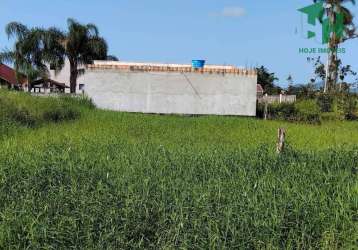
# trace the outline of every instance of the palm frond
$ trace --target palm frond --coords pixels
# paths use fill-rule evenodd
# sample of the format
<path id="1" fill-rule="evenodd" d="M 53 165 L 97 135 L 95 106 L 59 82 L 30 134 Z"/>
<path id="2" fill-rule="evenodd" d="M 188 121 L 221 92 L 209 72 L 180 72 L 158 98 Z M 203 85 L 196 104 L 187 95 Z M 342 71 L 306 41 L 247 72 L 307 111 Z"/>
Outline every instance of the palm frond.
<path id="1" fill-rule="evenodd" d="M 354 18 L 352 13 L 351 12 L 348 8 L 342 6 L 340 10 L 344 17 L 344 23 L 345 25 L 349 25 L 353 24 L 353 18 Z"/>
<path id="2" fill-rule="evenodd" d="M 72 18 L 69 18 L 68 17 L 67 22 L 68 27 L 74 26 L 79 24 L 76 20 Z"/>
<path id="3" fill-rule="evenodd" d="M 4 50 L 4 51 L 0 53 L 0 63 L 13 63 L 15 60 L 15 53 L 11 51 L 7 50 Z"/>
<path id="4" fill-rule="evenodd" d="M 99 36 L 99 31 L 96 25 L 94 24 L 90 24 L 92 23 L 88 24 L 87 23 L 86 27 L 91 36 Z"/>
<path id="5" fill-rule="evenodd" d="M 118 57 L 113 55 L 108 55 L 106 58 L 107 61 L 119 61 Z"/>
<path id="6" fill-rule="evenodd" d="M 23 39 L 28 31 L 29 31 L 27 27 L 24 25 L 18 22 L 11 22 L 7 24 L 5 28 L 5 33 L 7 34 L 8 38 L 15 37 L 19 39 Z"/>
<path id="7" fill-rule="evenodd" d="M 104 38 L 100 37 L 94 37 L 88 40 L 88 42 L 87 46 L 88 46 L 89 53 L 93 59 L 91 60 L 104 60 L 107 58 L 108 46 Z"/>

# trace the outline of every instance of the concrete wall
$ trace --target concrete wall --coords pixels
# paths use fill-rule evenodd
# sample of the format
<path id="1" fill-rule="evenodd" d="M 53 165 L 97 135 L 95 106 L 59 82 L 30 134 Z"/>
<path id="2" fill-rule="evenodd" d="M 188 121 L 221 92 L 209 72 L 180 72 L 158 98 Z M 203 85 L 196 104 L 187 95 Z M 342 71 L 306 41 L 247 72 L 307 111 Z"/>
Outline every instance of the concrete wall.
<path id="1" fill-rule="evenodd" d="M 188 72 L 156 72 L 152 71 L 146 72 L 129 70 L 107 69 L 87 69 L 85 75 L 79 79 L 79 83 L 85 84 L 85 92 L 94 102 L 100 108 L 122 111 L 150 113 L 181 114 L 202 114 L 256 116 L 256 89 L 257 77 L 255 75 L 212 73 Z"/>

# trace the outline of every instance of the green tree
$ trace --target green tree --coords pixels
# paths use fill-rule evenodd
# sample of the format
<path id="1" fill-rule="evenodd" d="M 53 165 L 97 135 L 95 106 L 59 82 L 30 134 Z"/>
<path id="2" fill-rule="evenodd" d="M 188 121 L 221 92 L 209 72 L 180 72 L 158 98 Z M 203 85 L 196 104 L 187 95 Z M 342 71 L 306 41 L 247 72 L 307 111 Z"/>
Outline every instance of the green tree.
<path id="1" fill-rule="evenodd" d="M 7 49 L 0 53 L 0 61 L 6 63 L 13 63 L 18 78 L 25 74 L 29 82 L 39 77 L 46 78 L 49 74 L 46 64 L 54 64 L 60 67 L 64 66 L 64 61 L 62 57 L 63 51 L 62 46 L 59 46 L 51 42 L 51 39 L 56 39 L 57 30 L 55 29 L 44 30 L 44 29 L 35 27 L 30 29 L 26 26 L 17 22 L 11 22 L 5 26 L 5 31 L 9 39 L 11 38 L 15 38 L 15 42 L 12 50 L 7 50 Z"/>
<path id="2" fill-rule="evenodd" d="M 258 84 L 262 84 L 261 85 L 266 93 L 269 94 L 279 94 L 282 90 L 280 87 L 275 85 L 275 83 L 278 79 L 275 75 L 275 73 L 273 73 L 269 72 L 269 70 L 263 66 L 259 67 L 256 68 L 256 69 L 258 77 Z"/>
<path id="3" fill-rule="evenodd" d="M 287 92 L 290 92 L 291 88 L 292 90 L 294 86 L 294 81 L 292 76 L 290 73 L 289 75 L 286 80 L 287 80 L 288 85 L 287 90 Z"/>
<path id="4" fill-rule="evenodd" d="M 26 74 L 31 81 L 39 77 L 46 78 L 49 74 L 47 65 L 54 67 L 56 72 L 63 70 L 65 59 L 68 58 L 70 65 L 70 89 L 71 93 L 76 93 L 77 79 L 85 71 L 79 67 L 91 63 L 95 60 L 105 60 L 107 57 L 107 44 L 105 40 L 99 36 L 98 28 L 93 24 L 88 24 L 84 25 L 72 19 L 68 19 L 68 31 L 63 32 L 54 27 L 47 29 L 35 28 L 29 29 L 24 25 L 16 22 L 10 23 L 6 26 L 6 32 L 10 38 L 15 36 L 16 40 L 13 51 L 7 50 L 0 54 L 0 60 L 13 63 L 16 71 Z"/>
<path id="5" fill-rule="evenodd" d="M 293 84 L 293 78 L 291 74 L 290 74 L 286 80 L 287 80 L 288 86 L 292 86 Z"/>
<path id="6" fill-rule="evenodd" d="M 353 77 L 357 75 L 357 71 L 356 73 L 352 68 L 351 65 L 343 65 L 341 60 L 339 59 L 338 58 L 337 65 L 337 83 L 333 86 L 336 88 L 332 89 L 336 92 L 340 92 L 344 90 L 345 89 L 343 88 L 348 86 L 349 91 L 350 87 L 354 85 L 354 83 L 348 83 L 345 81 L 347 77 Z M 311 81 L 315 83 L 318 79 L 322 80 L 323 82 L 326 78 L 326 73 L 325 66 L 322 62 L 320 57 L 316 57 L 318 58 L 307 58 L 308 62 L 313 62 L 315 78 L 314 77 Z"/>
<path id="7" fill-rule="evenodd" d="M 75 93 L 77 85 L 77 80 L 80 75 L 84 73 L 84 69 L 79 69 L 79 67 L 93 62 L 93 60 L 105 60 L 107 57 L 107 52 L 108 48 L 105 39 L 101 37 L 100 38 L 98 28 L 93 24 L 88 24 L 84 25 L 80 23 L 73 19 L 68 19 L 68 31 L 63 34 L 64 39 L 58 41 L 63 45 L 64 51 L 63 57 L 67 57 L 69 61 L 70 65 L 70 89 L 71 93 Z M 63 65 L 58 65 L 57 70 L 61 70 Z"/>
<path id="8" fill-rule="evenodd" d="M 335 91 L 338 78 L 338 74 L 339 62 L 337 51 L 340 44 L 350 39 L 357 38 L 356 28 L 353 21 L 353 15 L 349 9 L 343 5 L 350 3 L 354 4 L 357 2 L 354 0 L 314 0 L 315 3 L 320 2 L 325 2 L 324 9 L 320 15 L 320 20 L 322 23 L 325 16 L 328 18 L 330 28 L 331 27 L 336 27 L 338 20 L 339 16 L 343 16 L 343 36 L 337 33 L 341 32 L 334 28 L 331 29 L 329 36 L 328 49 L 329 47 L 328 63 L 327 72 L 325 81 L 324 92 Z"/>

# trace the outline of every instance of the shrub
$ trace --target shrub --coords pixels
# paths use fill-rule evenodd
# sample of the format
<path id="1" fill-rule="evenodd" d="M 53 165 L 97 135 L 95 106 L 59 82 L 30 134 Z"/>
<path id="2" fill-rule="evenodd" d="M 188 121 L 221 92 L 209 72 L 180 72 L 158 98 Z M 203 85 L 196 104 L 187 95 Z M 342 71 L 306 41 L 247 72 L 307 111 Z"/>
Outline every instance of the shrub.
<path id="1" fill-rule="evenodd" d="M 334 112 L 325 112 L 321 114 L 321 120 L 324 121 L 336 121 L 340 119 L 340 117 L 338 113 Z"/>
<path id="2" fill-rule="evenodd" d="M 296 112 L 294 105 L 295 104 L 284 103 L 278 104 L 280 103 L 272 103 L 274 104 L 269 104 L 267 108 L 268 114 L 268 119 L 273 119 L 294 120 Z M 257 117 L 259 117 L 263 118 L 264 114 L 265 104 L 261 103 L 260 102 L 257 106 Z"/>
<path id="3" fill-rule="evenodd" d="M 279 119 L 290 120 L 294 120 L 294 118 L 296 114 L 296 112 L 294 104 L 290 103 L 284 103 L 278 104 L 280 103 L 275 103 L 271 105 L 270 105 L 268 109 L 270 114 L 271 115 L 275 118 Z"/>
<path id="4" fill-rule="evenodd" d="M 31 112 L 28 108 L 19 106 L 21 107 L 14 107 L 10 114 L 10 118 L 16 122 L 17 122 L 22 125 L 26 126 L 33 127 L 39 122 L 39 119 L 33 114 Z"/>
<path id="5" fill-rule="evenodd" d="M 319 105 L 321 113 L 322 112 L 332 112 L 333 110 L 334 96 L 327 94 L 322 94 L 317 97 L 317 104 Z"/>
<path id="6" fill-rule="evenodd" d="M 265 105 L 262 103 L 257 103 L 256 108 L 256 117 L 263 118 L 264 118 L 264 113 Z"/>
<path id="7" fill-rule="evenodd" d="M 297 111 L 296 120 L 311 123 L 320 123 L 321 121 L 320 107 L 317 104 L 315 100 L 303 100 L 298 102 L 294 105 Z"/>
<path id="8" fill-rule="evenodd" d="M 79 117 L 80 113 L 78 109 L 74 106 L 70 105 L 67 103 L 54 102 L 49 106 L 47 107 L 43 114 L 43 118 L 45 121 L 60 122 L 60 121 L 73 120 Z"/>
<path id="9" fill-rule="evenodd" d="M 338 97 L 338 111 L 341 116 L 341 119 L 350 120 L 356 120 L 357 118 L 357 98 L 353 95 L 340 95 L 342 96 Z"/>
<path id="10" fill-rule="evenodd" d="M 74 96 L 76 97 L 70 96 L 62 96 L 61 95 L 60 100 L 71 105 L 73 105 L 77 107 L 80 107 L 92 109 L 96 108 L 96 107 L 92 99 L 85 95 L 80 95 L 82 96 Z"/>
<path id="11" fill-rule="evenodd" d="M 21 125 L 33 127 L 36 123 L 36 117 L 34 113 L 32 113 L 30 109 L 22 104 L 23 103 L 18 103 L 13 99 L 15 98 L 10 98 L 6 96 L 0 96 L 0 116 L 2 120 L 6 120 L 8 122 L 12 121 Z"/>
<path id="12" fill-rule="evenodd" d="M 275 119 L 293 121 L 305 122 L 315 124 L 320 123 L 321 119 L 320 109 L 315 100 L 310 99 L 294 103 L 274 103 L 268 105 L 268 117 L 271 119 Z M 258 107 L 257 114 L 260 118 L 264 116 L 264 104 L 259 104 Z"/>
<path id="13" fill-rule="evenodd" d="M 57 122 L 78 119 L 82 110 L 95 107 L 89 98 L 83 97 L 78 98 L 70 97 L 59 97 L 55 98 L 51 97 L 33 97 L 27 93 L 3 90 L 0 90 L 0 121 L 2 125 L 1 131 L 5 133 L 8 131 L 7 127 L 20 126 L 31 127 L 35 127 L 47 122 Z"/>

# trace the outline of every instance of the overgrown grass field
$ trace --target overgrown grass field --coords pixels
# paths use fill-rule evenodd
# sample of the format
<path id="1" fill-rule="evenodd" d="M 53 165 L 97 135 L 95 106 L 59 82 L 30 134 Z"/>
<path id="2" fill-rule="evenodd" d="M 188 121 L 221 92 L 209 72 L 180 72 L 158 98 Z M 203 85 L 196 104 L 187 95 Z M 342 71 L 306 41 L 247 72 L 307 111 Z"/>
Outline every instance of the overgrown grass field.
<path id="1" fill-rule="evenodd" d="M 247 249 L 355 249 L 358 241 L 358 166 L 358 122 L 324 122 L 320 125 L 307 125 L 276 121 L 264 121 L 251 118 L 206 116 L 196 117 L 170 116 L 119 113 L 93 109 L 88 100 L 64 98 L 35 98 L 24 94 L 0 92 L 0 119 L 1 123 L 0 150 L 0 249 Z M 288 146 L 286 152 L 279 156 L 274 152 L 277 127 L 286 127 Z M 10 108 L 23 115 L 14 115 Z"/>

